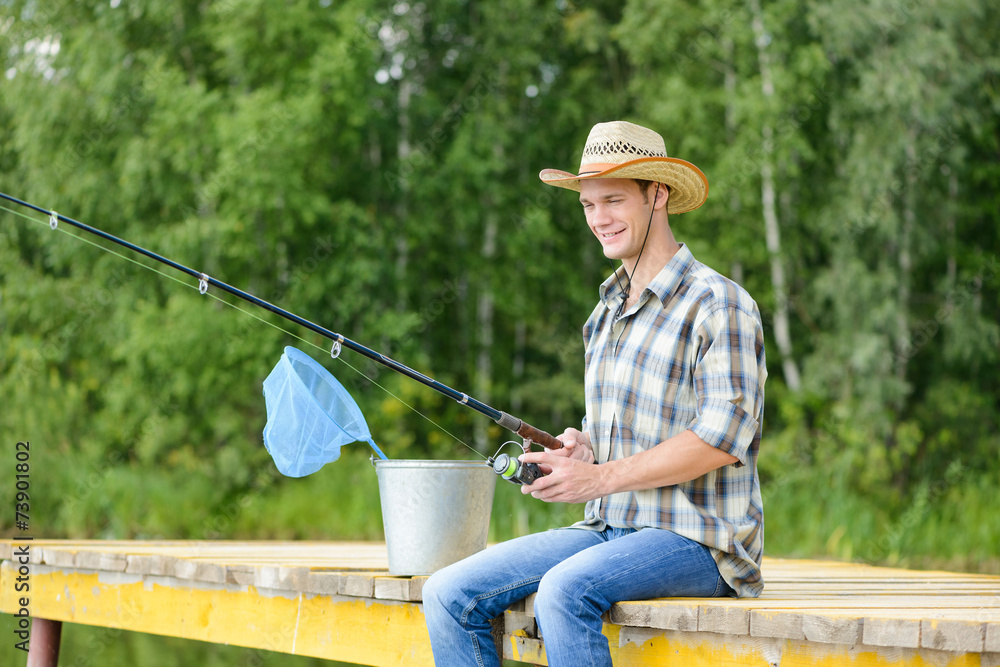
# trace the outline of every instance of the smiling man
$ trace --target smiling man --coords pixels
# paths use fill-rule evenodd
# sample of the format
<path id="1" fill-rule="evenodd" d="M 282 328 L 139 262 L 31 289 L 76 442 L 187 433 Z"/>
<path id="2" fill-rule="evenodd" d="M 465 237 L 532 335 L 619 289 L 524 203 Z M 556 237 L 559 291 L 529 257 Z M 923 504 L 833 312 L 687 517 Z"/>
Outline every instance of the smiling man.
<path id="1" fill-rule="evenodd" d="M 435 573 L 423 588 L 424 610 L 437 665 L 500 665 L 490 632 L 490 620 L 516 601 L 537 591 L 534 613 L 544 640 L 549 666 L 611 665 L 609 646 L 602 632 L 602 615 L 614 602 L 662 597 L 758 596 L 762 588 L 763 511 L 756 465 L 760 439 L 766 372 L 761 319 L 755 302 L 740 286 L 697 261 L 688 248 L 675 240 L 668 217 L 700 207 L 707 197 L 707 179 L 695 165 L 667 155 L 662 137 L 649 129 L 622 121 L 597 124 L 589 134 L 578 174 L 549 169 L 539 175 L 548 184 L 579 191 L 586 220 L 609 259 L 623 263 L 599 288 L 600 300 L 582 329 L 586 348 L 585 415 L 580 428 L 567 428 L 560 437 L 564 448 L 524 454 L 521 461 L 538 463 L 545 475 L 521 490 L 545 502 L 586 502 L 584 520 L 570 527 L 518 538 L 491 548 Z"/>

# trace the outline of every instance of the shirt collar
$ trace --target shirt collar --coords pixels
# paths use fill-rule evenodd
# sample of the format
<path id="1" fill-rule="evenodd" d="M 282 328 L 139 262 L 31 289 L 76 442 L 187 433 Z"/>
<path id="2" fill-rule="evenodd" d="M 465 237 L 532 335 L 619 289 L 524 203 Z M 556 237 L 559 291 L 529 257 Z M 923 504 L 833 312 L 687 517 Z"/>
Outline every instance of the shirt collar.
<path id="1" fill-rule="evenodd" d="M 681 243 L 678 250 L 671 259 L 647 286 L 645 291 L 653 293 L 665 308 L 670 299 L 680 286 L 684 277 L 695 261 L 693 255 L 686 244 Z M 626 288 L 630 287 L 628 275 L 622 265 L 615 272 L 600 285 L 599 292 L 601 301 L 611 312 L 617 312 L 624 299 L 624 294 L 619 284 Z"/>

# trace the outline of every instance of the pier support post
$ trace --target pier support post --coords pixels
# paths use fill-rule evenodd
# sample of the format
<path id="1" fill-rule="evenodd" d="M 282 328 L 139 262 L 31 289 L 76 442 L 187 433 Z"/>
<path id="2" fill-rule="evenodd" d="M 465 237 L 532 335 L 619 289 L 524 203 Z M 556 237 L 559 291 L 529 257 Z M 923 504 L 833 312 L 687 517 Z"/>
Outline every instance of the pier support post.
<path id="1" fill-rule="evenodd" d="M 32 621 L 31 634 L 26 667 L 57 667 L 61 636 L 62 622 L 34 617 Z"/>

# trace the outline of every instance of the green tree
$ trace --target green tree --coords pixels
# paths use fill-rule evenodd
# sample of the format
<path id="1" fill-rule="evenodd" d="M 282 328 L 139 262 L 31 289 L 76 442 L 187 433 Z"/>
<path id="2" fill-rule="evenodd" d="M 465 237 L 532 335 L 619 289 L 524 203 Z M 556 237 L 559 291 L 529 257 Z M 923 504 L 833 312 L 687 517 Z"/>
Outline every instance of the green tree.
<path id="1" fill-rule="evenodd" d="M 784 0 L 561 3 L 403 3 L 234 0 L 130 3 L 0 0 L 0 189 L 114 233 L 329 327 L 549 431 L 576 424 L 583 413 L 581 325 L 610 269 L 570 193 L 542 185 L 536 174 L 544 167 L 576 168 L 587 132 L 597 122 L 623 117 L 661 130 L 670 152 L 702 166 L 712 184 L 707 205 L 672 222 L 699 258 L 745 285 L 762 307 L 771 369 L 761 469 L 769 515 L 769 549 L 897 561 L 906 553 L 997 559 L 994 522 L 980 512 L 998 467 L 998 183 L 997 10 L 985 3 L 852 2 L 840 7 Z M 155 266 L 179 282 L 148 272 L 151 261 L 120 251 L 135 264 L 48 229 L 44 214 L 30 222 L 0 211 L 0 431 L 39 442 L 39 487 L 68 490 L 38 499 L 47 535 L 120 537 L 325 536 L 314 509 L 330 483 L 343 490 L 335 536 L 379 537 L 376 502 L 361 450 L 308 480 L 282 480 L 261 445 L 262 381 L 289 343 L 325 357 L 329 342 L 214 290 L 199 296 L 195 279 Z M 496 449 L 510 435 L 461 405 L 348 351 L 328 363 L 363 407 L 376 438 L 393 457 L 465 458 Z M 511 498 L 502 535 L 565 522 L 573 512 Z M 886 537 L 886 528 L 916 516 L 927 529 Z"/>

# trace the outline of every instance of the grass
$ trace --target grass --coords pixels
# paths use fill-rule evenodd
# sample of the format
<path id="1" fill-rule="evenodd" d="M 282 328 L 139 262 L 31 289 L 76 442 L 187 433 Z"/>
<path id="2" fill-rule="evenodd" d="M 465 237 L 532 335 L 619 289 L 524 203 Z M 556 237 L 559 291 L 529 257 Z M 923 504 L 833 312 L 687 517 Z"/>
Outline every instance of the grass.
<path id="1" fill-rule="evenodd" d="M 186 539 L 384 540 L 377 476 L 366 447 L 359 445 L 343 448 L 341 458 L 312 475 L 296 479 L 280 476 L 269 461 L 253 468 L 240 491 L 224 491 L 207 469 L 163 468 L 152 470 L 136 465 L 98 465 L 76 452 L 59 453 L 60 459 L 32 461 L 32 527 L 37 538 Z M 858 494 L 847 475 L 832 475 L 820 466 L 797 466 L 784 475 L 764 478 L 762 488 L 765 510 L 765 555 L 835 559 L 893 566 L 1000 574 L 1000 525 L 995 504 L 995 472 L 970 468 L 952 479 L 942 474 L 930 484 L 918 484 L 901 497 L 884 488 L 874 497 Z M 569 524 L 582 518 L 583 506 L 544 503 L 521 494 L 518 487 L 497 479 L 488 538 L 490 543 Z M 0 493 L 12 497 L 11 486 L 0 483 Z M 17 532 L 9 524 L 2 531 L 8 538 Z"/>
<path id="2" fill-rule="evenodd" d="M 377 478 L 366 451 L 360 447 L 344 449 L 341 459 L 302 479 L 284 478 L 269 469 L 258 474 L 248 490 L 234 497 L 219 499 L 205 478 L 163 473 L 152 479 L 139 468 L 123 467 L 101 472 L 94 494 L 69 493 L 77 501 L 71 512 L 64 511 L 44 535 L 48 537 L 91 537 L 153 539 L 237 539 L 384 540 Z M 901 567 L 1000 574 L 1000 523 L 993 503 L 995 480 L 988 471 L 966 474 L 954 484 L 932 486 L 889 504 L 852 493 L 848 480 L 833 478 L 823 469 L 798 468 L 794 473 L 763 484 L 766 524 L 765 553 L 769 556 L 835 559 Z M 64 626 L 62 664 L 78 667 L 100 664 L 136 664 L 158 667 L 189 664 L 304 667 L 339 664 L 326 661 L 162 637 L 68 624 Z M 543 503 L 520 493 L 519 487 L 497 480 L 489 533 L 491 542 L 569 524 L 582 517 L 582 507 Z M 17 664 L 25 657 L 8 641 L 0 645 L 0 664 Z M 0 615 L 0 634 L 13 638 L 14 616 Z M 89 536 L 68 525 L 78 516 L 86 516 Z"/>

